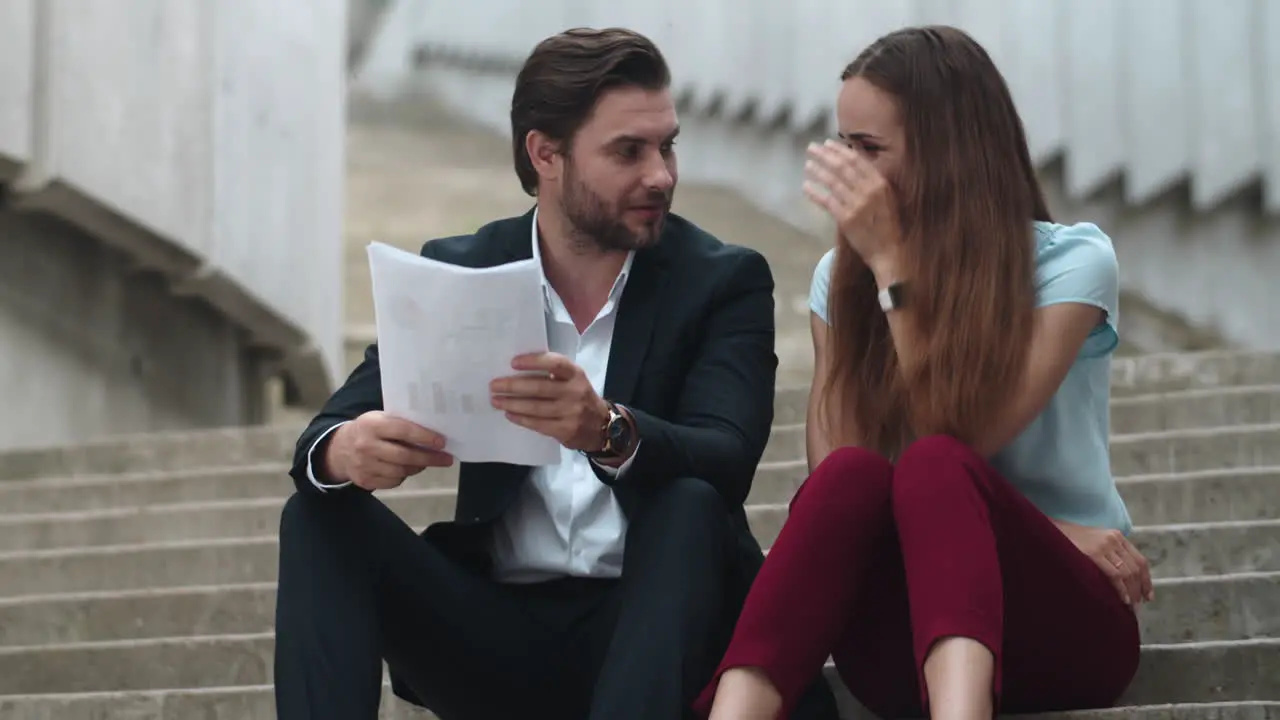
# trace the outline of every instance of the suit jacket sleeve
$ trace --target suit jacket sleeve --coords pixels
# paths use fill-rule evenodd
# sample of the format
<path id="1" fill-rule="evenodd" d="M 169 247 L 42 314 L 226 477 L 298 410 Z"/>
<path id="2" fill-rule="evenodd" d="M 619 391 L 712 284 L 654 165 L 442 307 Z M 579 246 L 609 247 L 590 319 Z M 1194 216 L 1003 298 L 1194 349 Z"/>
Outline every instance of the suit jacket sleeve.
<path id="1" fill-rule="evenodd" d="M 698 350 L 686 376 L 674 416 L 668 420 L 630 407 L 641 441 L 628 472 L 617 479 L 597 471 L 601 481 L 614 486 L 681 477 L 697 477 L 710 483 L 731 505 L 744 505 L 757 467 L 767 443 L 773 420 L 777 362 L 775 351 L 774 280 L 766 259 L 756 251 L 745 251 L 725 277 L 706 318 Z"/>
<path id="2" fill-rule="evenodd" d="M 337 424 L 354 419 L 367 412 L 383 409 L 377 343 L 366 349 L 363 361 L 356 367 L 344 383 L 326 402 L 319 413 L 301 434 L 296 444 L 290 474 L 299 492 L 314 493 L 322 492 L 308 478 L 308 464 L 312 449 L 318 438 L 324 437 L 320 444 L 315 446 L 314 455 L 316 462 L 312 469 L 318 481 L 327 485 L 337 484 L 337 480 L 327 476 L 320 459 L 324 456 L 325 448 L 333 434 L 324 435 Z"/>

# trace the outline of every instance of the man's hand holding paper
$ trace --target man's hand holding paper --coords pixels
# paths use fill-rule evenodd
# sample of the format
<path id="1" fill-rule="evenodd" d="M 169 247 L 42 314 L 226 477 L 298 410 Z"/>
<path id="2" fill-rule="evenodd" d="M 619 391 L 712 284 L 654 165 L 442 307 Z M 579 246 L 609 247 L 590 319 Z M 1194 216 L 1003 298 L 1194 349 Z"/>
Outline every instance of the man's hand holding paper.
<path id="1" fill-rule="evenodd" d="M 368 491 L 388 489 L 399 486 L 406 478 L 417 474 L 429 467 L 446 467 L 453 464 L 453 457 L 443 451 L 445 440 L 441 435 L 409 421 L 389 415 L 381 411 L 371 411 L 338 428 L 329 444 L 325 459 L 329 475 L 343 482 L 350 482 Z"/>
<path id="2" fill-rule="evenodd" d="M 610 417 L 608 404 L 597 394 L 583 370 L 566 357 L 555 353 L 521 355 L 514 359 L 511 366 L 514 370 L 526 373 L 535 373 L 498 378 L 491 383 L 493 407 L 504 412 L 507 419 L 516 424 L 552 438 L 569 449 L 587 452 L 599 451 L 603 443 L 602 428 Z"/>
<path id="3" fill-rule="evenodd" d="M 532 259 L 479 269 L 439 262 L 375 242 L 368 249 L 371 270 L 379 350 L 384 413 L 431 430 L 445 440 L 442 450 L 462 462 L 496 462 L 535 466 L 556 464 L 560 458 L 560 446 L 555 437 L 512 421 L 491 403 L 491 381 L 512 374 L 512 358 L 528 354 L 546 355 L 548 347 L 539 264 Z"/>

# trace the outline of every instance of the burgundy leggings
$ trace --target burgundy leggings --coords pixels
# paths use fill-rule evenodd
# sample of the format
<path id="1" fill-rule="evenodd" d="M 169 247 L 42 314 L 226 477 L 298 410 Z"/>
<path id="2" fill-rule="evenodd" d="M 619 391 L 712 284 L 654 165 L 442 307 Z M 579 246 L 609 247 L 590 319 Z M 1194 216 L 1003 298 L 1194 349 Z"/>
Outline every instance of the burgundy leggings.
<path id="1" fill-rule="evenodd" d="M 921 717 L 928 707 L 922 666 L 934 643 L 954 635 L 976 640 L 992 651 L 995 661 L 994 698 L 1001 712 L 1030 712 L 1105 707 L 1115 703 L 1136 673 L 1140 646 L 1137 619 L 1101 570 L 984 460 L 955 439 L 938 435 L 917 441 L 904 452 L 896 467 L 872 451 L 840 448 L 819 465 L 792 498 L 790 515 L 756 579 L 720 668 L 694 705 L 700 717 L 708 716 L 719 677 L 729 667 L 760 667 L 782 694 L 784 719 L 831 655 L 842 679 L 863 705 L 882 718 Z"/>

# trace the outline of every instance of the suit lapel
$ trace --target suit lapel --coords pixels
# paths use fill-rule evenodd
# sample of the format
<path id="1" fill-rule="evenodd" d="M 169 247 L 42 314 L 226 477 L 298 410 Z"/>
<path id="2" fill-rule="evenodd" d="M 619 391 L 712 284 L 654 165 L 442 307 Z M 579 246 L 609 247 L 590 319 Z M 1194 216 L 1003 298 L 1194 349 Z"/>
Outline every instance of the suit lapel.
<path id="1" fill-rule="evenodd" d="M 663 243 L 637 252 L 618 307 L 618 314 L 612 341 L 604 389 L 606 398 L 625 404 L 633 402 L 633 395 L 643 361 L 648 350 L 666 280 L 665 258 L 661 247 L 671 239 L 664 239 Z"/>
<path id="2" fill-rule="evenodd" d="M 513 223 L 504 227 L 495 243 L 499 260 L 497 264 L 503 264 L 523 260 L 527 260 L 533 258 L 533 220 L 534 210 L 530 209 L 524 215 L 517 217 Z"/>

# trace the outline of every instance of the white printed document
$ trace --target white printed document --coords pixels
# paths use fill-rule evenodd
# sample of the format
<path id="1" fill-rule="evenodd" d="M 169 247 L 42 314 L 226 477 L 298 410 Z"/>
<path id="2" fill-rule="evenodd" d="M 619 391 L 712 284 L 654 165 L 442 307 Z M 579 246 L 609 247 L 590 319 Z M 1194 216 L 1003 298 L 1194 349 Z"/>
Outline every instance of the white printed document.
<path id="1" fill-rule="evenodd" d="M 497 377 L 514 375 L 510 362 L 518 355 L 549 350 L 543 306 L 540 266 L 532 259 L 484 269 L 467 268 L 432 260 L 378 242 L 368 246 L 376 321 L 384 411 L 437 432 L 446 438 L 446 452 L 463 462 L 500 462 L 534 466 L 558 463 L 561 449 L 558 441 L 512 423 L 490 403 L 489 383 Z"/>

